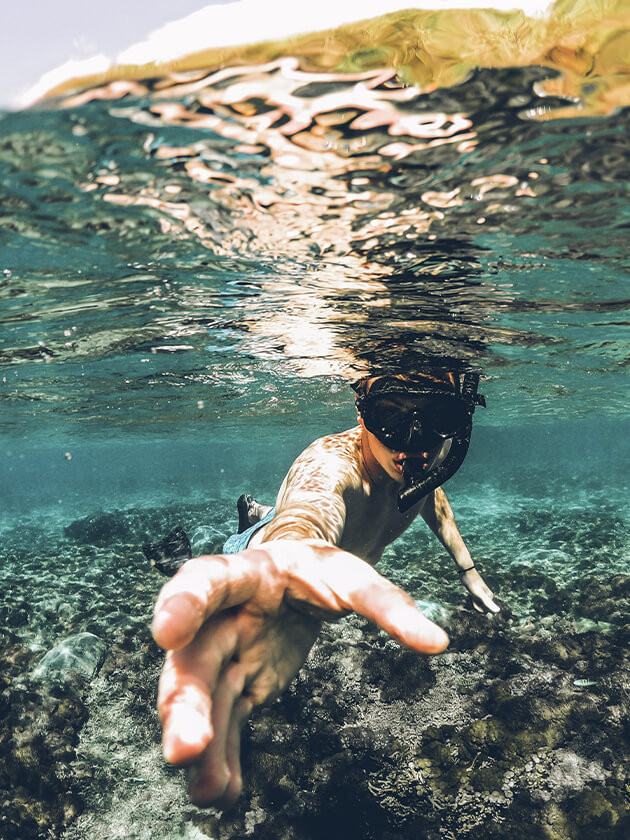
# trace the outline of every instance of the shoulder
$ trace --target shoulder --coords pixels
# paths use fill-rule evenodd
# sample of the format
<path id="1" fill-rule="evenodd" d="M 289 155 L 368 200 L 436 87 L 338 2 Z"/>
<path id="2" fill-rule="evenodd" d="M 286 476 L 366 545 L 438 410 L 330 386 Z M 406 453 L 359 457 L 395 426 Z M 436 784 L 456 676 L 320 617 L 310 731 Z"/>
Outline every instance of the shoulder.
<path id="1" fill-rule="evenodd" d="M 305 449 L 300 458 L 305 456 L 316 457 L 331 457 L 349 461 L 355 461 L 360 447 L 360 427 L 357 426 L 345 431 L 325 436 L 317 439 Z"/>
<path id="2" fill-rule="evenodd" d="M 360 443 L 360 427 L 358 426 L 346 431 L 321 437 L 308 446 L 295 461 L 294 465 L 304 462 L 317 466 L 343 467 L 353 467 L 359 463 Z"/>
<path id="3" fill-rule="evenodd" d="M 291 484 L 312 484 L 314 489 L 319 489 L 324 482 L 330 492 L 333 488 L 340 489 L 355 481 L 359 474 L 360 426 L 342 432 L 322 437 L 316 440 L 305 449 L 294 462 L 287 476 L 287 481 Z"/>
<path id="4" fill-rule="evenodd" d="M 359 428 L 319 438 L 304 450 L 293 463 L 280 489 L 276 502 L 276 516 L 265 529 L 263 540 L 286 538 L 305 538 L 318 539 L 337 545 L 344 530 L 346 513 L 345 491 L 360 481 L 360 469 L 358 456 L 360 444 Z"/>

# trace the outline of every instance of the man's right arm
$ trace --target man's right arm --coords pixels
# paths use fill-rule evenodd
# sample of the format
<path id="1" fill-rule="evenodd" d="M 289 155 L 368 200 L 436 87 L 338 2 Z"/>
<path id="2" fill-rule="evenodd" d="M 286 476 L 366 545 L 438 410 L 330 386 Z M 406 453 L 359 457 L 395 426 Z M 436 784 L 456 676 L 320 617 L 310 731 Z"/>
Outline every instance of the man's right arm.
<path id="1" fill-rule="evenodd" d="M 279 493 L 275 518 L 261 530 L 262 543 L 233 555 L 204 557 L 189 561 L 161 592 L 156 605 L 153 631 L 157 642 L 168 651 L 160 685 L 158 703 L 164 731 L 164 752 L 167 760 L 177 764 L 191 764 L 191 796 L 199 805 L 214 802 L 224 807 L 237 797 L 241 789 L 240 752 L 240 728 L 255 707 L 280 695 L 305 661 L 324 619 L 336 618 L 354 611 L 374 621 L 399 642 L 423 653 L 438 653 L 449 644 L 445 633 L 421 614 L 410 597 L 358 557 L 339 548 L 346 513 L 343 492 L 349 474 L 343 460 L 313 445 L 294 463 Z"/>
<path id="2" fill-rule="evenodd" d="M 162 722 L 165 758 L 174 764 L 191 764 L 190 794 L 197 804 L 217 803 L 221 808 L 236 800 L 241 790 L 240 730 L 254 707 L 278 696 L 298 672 L 318 634 L 321 622 L 303 613 L 337 617 L 353 610 L 374 621 L 401 643 L 423 653 L 438 653 L 448 645 L 448 636 L 419 612 L 411 598 L 361 559 L 326 543 L 278 539 L 234 555 L 201 557 L 190 561 L 163 587 L 156 604 L 153 631 L 156 640 L 167 652 L 157 700 Z"/>
<path id="3" fill-rule="evenodd" d="M 298 457 L 290 469 L 280 489 L 276 502 L 276 512 L 271 522 L 262 529 L 259 537 L 251 545 L 256 545 L 280 539 L 299 540 L 313 540 L 335 546 L 339 544 L 345 524 L 346 510 L 343 492 L 348 480 L 348 464 L 341 458 L 324 450 L 324 440 L 314 443 Z"/>

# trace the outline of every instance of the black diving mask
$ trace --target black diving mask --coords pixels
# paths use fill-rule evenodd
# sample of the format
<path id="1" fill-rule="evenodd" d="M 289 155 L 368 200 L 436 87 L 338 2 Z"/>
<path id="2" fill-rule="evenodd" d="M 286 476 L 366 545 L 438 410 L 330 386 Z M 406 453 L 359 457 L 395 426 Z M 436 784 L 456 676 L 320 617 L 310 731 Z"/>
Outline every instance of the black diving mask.
<path id="1" fill-rule="evenodd" d="M 470 420 L 470 414 L 460 400 L 454 395 L 437 395 L 433 391 L 411 398 L 409 394 L 403 395 L 368 395 L 361 408 L 361 412 L 366 428 L 376 436 L 389 449 L 413 454 L 428 451 L 442 445 L 444 441 L 454 437 Z"/>
<path id="2" fill-rule="evenodd" d="M 453 437 L 470 422 L 471 414 L 470 406 L 451 389 L 439 387 L 425 387 L 418 383 L 403 382 L 393 377 L 384 377 L 374 383 L 368 394 L 358 394 L 357 406 L 367 429 L 372 433 L 386 446 L 395 451 L 414 454 L 434 449 Z"/>
<path id="3" fill-rule="evenodd" d="M 412 459 L 406 461 L 403 470 L 404 486 L 398 496 L 398 507 L 402 513 L 451 477 L 461 465 L 469 445 L 474 410 L 477 405 L 485 406 L 485 398 L 477 392 L 479 377 L 476 373 L 466 373 L 460 386 L 455 389 L 441 383 L 432 384 L 402 380 L 397 377 L 385 376 L 376 380 L 367 394 L 362 392 L 359 383 L 353 386 L 357 394 L 357 407 L 366 428 L 391 450 L 413 454 L 432 450 L 450 440 L 451 446 L 444 462 L 425 474 Z"/>

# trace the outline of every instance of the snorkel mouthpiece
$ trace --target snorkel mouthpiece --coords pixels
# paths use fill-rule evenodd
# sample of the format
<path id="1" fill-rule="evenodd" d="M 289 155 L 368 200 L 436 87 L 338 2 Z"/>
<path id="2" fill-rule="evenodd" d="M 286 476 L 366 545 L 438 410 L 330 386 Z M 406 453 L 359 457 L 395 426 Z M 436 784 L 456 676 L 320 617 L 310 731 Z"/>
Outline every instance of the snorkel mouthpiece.
<path id="1" fill-rule="evenodd" d="M 477 394 L 479 374 L 467 373 L 464 377 L 460 396 L 467 404 L 469 415 L 469 422 L 459 430 L 452 439 L 451 447 L 447 456 L 441 464 L 425 474 L 414 459 L 407 459 L 404 464 L 403 473 L 404 485 L 397 498 L 397 505 L 400 512 L 404 513 L 423 498 L 450 479 L 460 467 L 468 451 L 472 429 L 472 416 L 477 404 L 485 406 L 485 400 L 482 395 Z"/>
<path id="2" fill-rule="evenodd" d="M 400 513 L 404 513 L 431 492 L 451 478 L 460 467 L 467 453 L 473 424 L 469 423 L 464 429 L 453 438 L 450 450 L 443 463 L 433 469 L 426 475 L 418 469 L 413 459 L 406 460 L 403 467 L 404 488 L 397 495 L 397 505 Z"/>

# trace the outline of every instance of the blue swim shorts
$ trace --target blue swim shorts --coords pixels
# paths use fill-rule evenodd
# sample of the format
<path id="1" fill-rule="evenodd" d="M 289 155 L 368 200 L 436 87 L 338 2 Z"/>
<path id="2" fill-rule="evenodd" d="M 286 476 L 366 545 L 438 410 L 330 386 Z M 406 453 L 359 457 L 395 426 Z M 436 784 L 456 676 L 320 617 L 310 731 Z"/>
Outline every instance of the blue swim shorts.
<path id="1" fill-rule="evenodd" d="M 254 534 L 265 525 L 273 519 L 276 511 L 274 506 L 262 519 L 241 533 L 231 535 L 224 544 L 222 553 L 227 554 L 235 553 L 242 551 L 248 547 L 249 542 Z"/>

